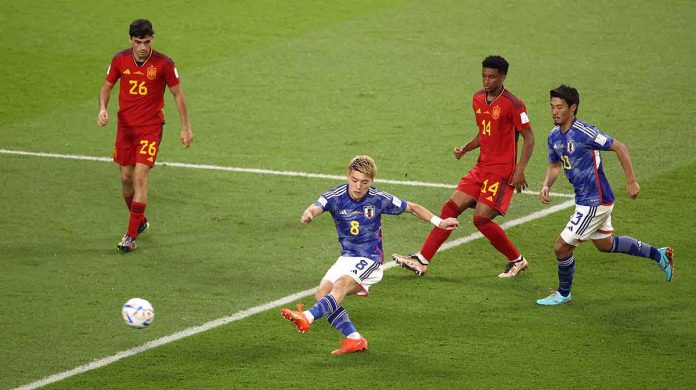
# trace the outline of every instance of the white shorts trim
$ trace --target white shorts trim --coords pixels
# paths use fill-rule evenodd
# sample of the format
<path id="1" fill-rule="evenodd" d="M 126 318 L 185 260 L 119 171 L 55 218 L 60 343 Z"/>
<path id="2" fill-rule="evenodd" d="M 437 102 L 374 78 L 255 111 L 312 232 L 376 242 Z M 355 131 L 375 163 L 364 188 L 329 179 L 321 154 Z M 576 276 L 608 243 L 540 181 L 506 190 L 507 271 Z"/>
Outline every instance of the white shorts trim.
<path id="1" fill-rule="evenodd" d="M 359 296 L 368 296 L 370 287 L 383 279 L 383 266 L 379 262 L 363 257 L 354 257 L 340 256 L 334 264 L 326 273 L 322 279 L 334 283 L 341 277 L 347 275 L 353 278 L 361 287 L 363 291 L 358 293 Z"/>
<path id="2" fill-rule="evenodd" d="M 601 239 L 611 236 L 613 232 L 613 228 L 611 222 L 611 213 L 613 209 L 613 205 L 587 206 L 576 205 L 575 211 L 571 216 L 568 223 L 561 233 L 561 237 L 567 244 L 575 246 L 584 241 Z"/>

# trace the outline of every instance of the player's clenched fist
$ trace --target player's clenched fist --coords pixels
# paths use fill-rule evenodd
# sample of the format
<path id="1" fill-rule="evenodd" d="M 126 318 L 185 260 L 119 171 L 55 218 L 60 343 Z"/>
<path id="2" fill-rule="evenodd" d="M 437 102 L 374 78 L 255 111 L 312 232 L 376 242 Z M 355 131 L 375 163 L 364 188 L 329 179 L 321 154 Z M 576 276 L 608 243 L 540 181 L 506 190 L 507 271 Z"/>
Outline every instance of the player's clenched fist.
<path id="1" fill-rule="evenodd" d="M 98 115 L 97 122 L 100 126 L 105 126 L 108 122 L 109 118 L 107 110 L 101 109 Z"/>

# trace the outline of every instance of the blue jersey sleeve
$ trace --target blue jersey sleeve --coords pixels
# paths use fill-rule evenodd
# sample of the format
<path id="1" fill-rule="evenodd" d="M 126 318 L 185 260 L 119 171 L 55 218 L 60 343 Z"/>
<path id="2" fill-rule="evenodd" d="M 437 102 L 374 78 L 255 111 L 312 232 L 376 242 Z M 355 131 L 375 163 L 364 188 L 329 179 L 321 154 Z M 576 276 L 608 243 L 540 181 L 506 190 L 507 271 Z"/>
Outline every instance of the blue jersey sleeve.
<path id="1" fill-rule="evenodd" d="M 336 207 L 337 200 L 343 195 L 347 192 L 347 185 L 344 184 L 328 191 L 321 195 L 314 203 L 315 205 L 319 207 L 324 211 L 332 212 Z"/>
<path id="2" fill-rule="evenodd" d="M 613 145 L 614 139 L 610 136 L 596 128 L 594 128 L 596 135 L 592 138 L 588 136 L 586 144 L 589 148 L 597 150 L 602 150 L 606 151 L 610 150 L 612 145 Z"/>
<path id="3" fill-rule="evenodd" d="M 548 162 L 551 163 L 556 163 L 560 161 L 560 157 L 559 156 L 556 152 L 554 148 L 553 133 L 550 133 L 547 139 L 548 153 Z"/>
<path id="4" fill-rule="evenodd" d="M 397 197 L 385 192 L 380 192 L 379 194 L 382 198 L 382 211 L 384 214 L 397 215 L 402 213 L 406 210 L 407 204 L 406 200 L 402 200 Z"/>
<path id="5" fill-rule="evenodd" d="M 331 198 L 327 199 L 324 194 L 319 197 L 313 204 L 319 207 L 323 210 L 325 211 L 329 211 L 334 198 Z"/>

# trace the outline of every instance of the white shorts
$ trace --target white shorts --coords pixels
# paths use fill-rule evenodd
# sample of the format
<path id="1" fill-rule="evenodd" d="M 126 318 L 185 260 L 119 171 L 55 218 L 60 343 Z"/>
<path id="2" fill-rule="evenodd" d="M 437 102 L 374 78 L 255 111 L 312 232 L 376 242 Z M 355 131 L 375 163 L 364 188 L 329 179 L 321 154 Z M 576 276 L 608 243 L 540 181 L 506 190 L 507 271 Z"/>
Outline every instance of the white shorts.
<path id="1" fill-rule="evenodd" d="M 322 279 L 334 283 L 341 277 L 345 275 L 351 276 L 361 287 L 364 290 L 356 294 L 360 296 L 368 296 L 368 291 L 370 286 L 375 284 L 382 280 L 383 276 L 383 267 L 379 262 L 363 257 L 354 257 L 340 256 L 334 264 L 326 273 Z"/>
<path id="2" fill-rule="evenodd" d="M 584 206 L 576 205 L 575 212 L 571 216 L 569 222 L 561 233 L 561 238 L 569 245 L 575 246 L 584 241 L 601 239 L 611 236 L 613 232 L 613 228 L 611 222 L 611 213 L 613 209 L 613 205 L 607 206 L 602 205 L 598 206 Z"/>

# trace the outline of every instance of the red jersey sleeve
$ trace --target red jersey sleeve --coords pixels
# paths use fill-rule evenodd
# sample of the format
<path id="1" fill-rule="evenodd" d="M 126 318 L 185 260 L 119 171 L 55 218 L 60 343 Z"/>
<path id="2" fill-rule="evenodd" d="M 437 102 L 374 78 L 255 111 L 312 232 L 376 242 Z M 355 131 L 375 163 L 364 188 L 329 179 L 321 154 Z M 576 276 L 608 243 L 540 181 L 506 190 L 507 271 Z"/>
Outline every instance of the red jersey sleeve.
<path id="1" fill-rule="evenodd" d="M 164 68 L 164 79 L 166 84 L 170 88 L 179 84 L 180 82 L 177 69 L 172 59 L 168 59 Z"/>
<path id="2" fill-rule="evenodd" d="M 521 100 L 516 100 L 520 105 L 514 105 L 513 116 L 512 120 L 516 129 L 526 129 L 531 128 L 531 124 L 526 111 L 526 107 Z"/>
<path id="3" fill-rule="evenodd" d="M 115 84 L 121 76 L 121 72 L 119 64 L 119 56 L 117 55 L 113 57 L 113 58 L 109 67 L 107 71 L 106 81 L 110 82 L 111 84 Z"/>

